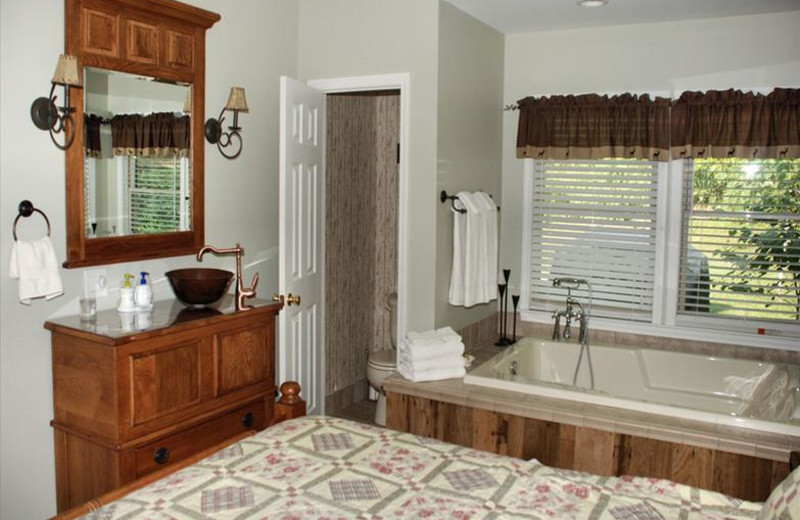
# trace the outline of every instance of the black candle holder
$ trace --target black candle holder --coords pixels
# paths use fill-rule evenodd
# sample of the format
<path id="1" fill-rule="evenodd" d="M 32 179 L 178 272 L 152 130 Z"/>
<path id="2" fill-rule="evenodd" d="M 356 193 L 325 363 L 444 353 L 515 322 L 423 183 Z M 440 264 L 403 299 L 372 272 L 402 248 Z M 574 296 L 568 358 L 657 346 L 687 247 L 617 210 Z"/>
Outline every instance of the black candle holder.
<path id="1" fill-rule="evenodd" d="M 504 269 L 503 274 L 505 283 L 498 284 L 498 288 L 500 297 L 500 322 L 501 334 L 494 346 L 508 346 L 514 343 L 507 335 L 507 321 L 508 295 L 509 291 L 507 289 L 510 276 L 510 269 Z"/>

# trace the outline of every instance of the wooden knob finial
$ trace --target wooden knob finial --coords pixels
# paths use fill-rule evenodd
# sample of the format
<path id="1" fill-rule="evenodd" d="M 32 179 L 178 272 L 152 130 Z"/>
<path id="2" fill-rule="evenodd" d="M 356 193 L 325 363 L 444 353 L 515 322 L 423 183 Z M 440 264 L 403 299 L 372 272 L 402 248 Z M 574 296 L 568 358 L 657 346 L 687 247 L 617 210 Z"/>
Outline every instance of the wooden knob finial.
<path id="1" fill-rule="evenodd" d="M 283 383 L 280 387 L 281 397 L 279 402 L 290 405 L 300 402 L 300 385 L 296 382 L 292 381 L 288 381 Z"/>

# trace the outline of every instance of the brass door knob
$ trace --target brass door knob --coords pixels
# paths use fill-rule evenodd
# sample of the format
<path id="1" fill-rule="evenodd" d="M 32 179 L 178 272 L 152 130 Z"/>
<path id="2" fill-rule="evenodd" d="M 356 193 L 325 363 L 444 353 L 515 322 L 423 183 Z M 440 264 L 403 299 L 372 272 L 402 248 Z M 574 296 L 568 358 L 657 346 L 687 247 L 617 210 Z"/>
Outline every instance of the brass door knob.
<path id="1" fill-rule="evenodd" d="M 285 303 L 289 306 L 293 304 L 299 305 L 301 303 L 301 299 L 300 295 L 293 295 L 290 293 L 285 297 L 277 293 L 273 293 L 272 300 L 276 302 Z"/>

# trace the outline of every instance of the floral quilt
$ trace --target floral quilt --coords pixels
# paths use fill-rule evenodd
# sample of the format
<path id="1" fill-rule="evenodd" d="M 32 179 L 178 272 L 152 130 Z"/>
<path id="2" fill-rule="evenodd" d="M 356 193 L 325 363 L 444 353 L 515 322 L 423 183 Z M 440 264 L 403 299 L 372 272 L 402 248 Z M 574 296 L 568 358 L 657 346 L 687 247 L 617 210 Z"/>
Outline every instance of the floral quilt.
<path id="1" fill-rule="evenodd" d="M 224 449 L 210 457 L 83 517 L 87 520 L 185 520 L 213 519 L 240 520 L 392 520 L 415 519 L 440 520 L 546 519 L 639 520 L 755 519 L 762 506 L 664 480 L 626 477 L 611 478 L 551 468 L 537 462 L 508 458 L 408 434 L 327 417 L 307 417 L 284 422 Z"/>

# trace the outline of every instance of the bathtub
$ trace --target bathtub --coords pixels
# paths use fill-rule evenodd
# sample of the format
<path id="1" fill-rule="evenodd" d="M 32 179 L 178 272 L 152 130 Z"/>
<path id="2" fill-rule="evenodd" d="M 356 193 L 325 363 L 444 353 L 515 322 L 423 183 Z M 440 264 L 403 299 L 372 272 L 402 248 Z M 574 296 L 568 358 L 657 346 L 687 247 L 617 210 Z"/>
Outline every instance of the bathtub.
<path id="1" fill-rule="evenodd" d="M 590 345 L 596 387 L 591 388 L 588 367 L 584 354 L 576 386 L 572 382 L 580 348 L 578 344 L 543 340 L 535 338 L 523 338 L 517 343 L 471 371 L 464 378 L 465 383 L 613 407 L 715 423 L 727 424 L 769 432 L 800 436 L 800 367 L 794 366 L 666 351 L 597 345 Z"/>

